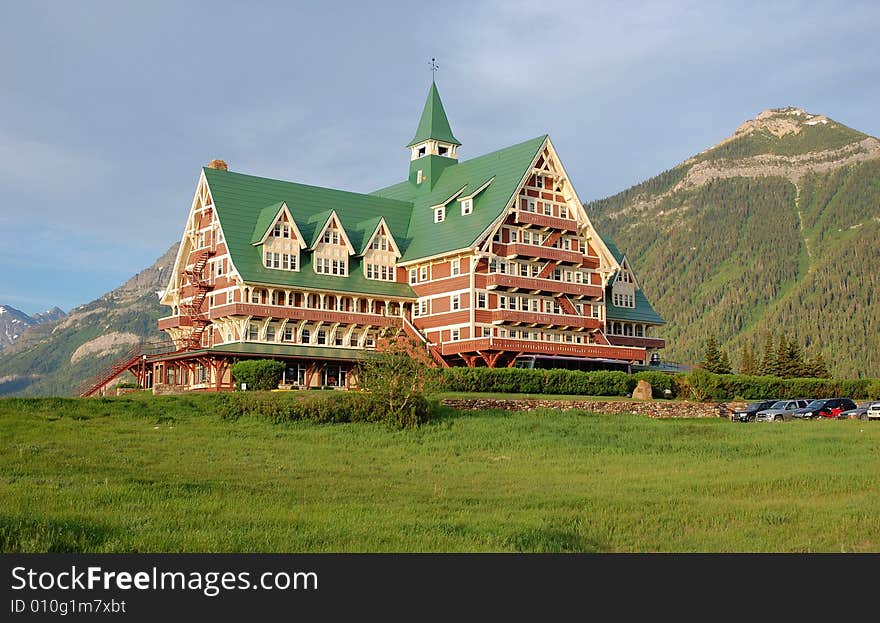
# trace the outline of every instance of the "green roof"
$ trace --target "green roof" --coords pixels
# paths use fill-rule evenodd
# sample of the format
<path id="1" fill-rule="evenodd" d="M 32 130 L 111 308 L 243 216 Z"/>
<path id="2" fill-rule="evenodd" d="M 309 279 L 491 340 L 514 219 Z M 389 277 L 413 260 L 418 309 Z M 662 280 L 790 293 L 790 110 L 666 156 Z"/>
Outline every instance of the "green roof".
<path id="1" fill-rule="evenodd" d="M 610 284 L 606 291 L 606 317 L 610 320 L 642 322 L 650 324 L 665 324 L 665 322 L 655 311 L 640 288 L 635 290 L 635 308 L 621 307 L 613 305 L 613 298 L 611 294 Z"/>
<path id="2" fill-rule="evenodd" d="M 433 139 L 457 145 L 462 145 L 453 135 L 435 83 L 432 82 L 416 132 L 415 136 L 406 147 L 411 147 L 416 144 L 429 139 Z"/>
<path id="3" fill-rule="evenodd" d="M 237 354 L 297 357 L 312 359 L 327 359 L 356 361 L 365 359 L 365 353 L 371 352 L 354 349 L 323 346 L 284 344 L 275 344 L 244 342 L 235 342 L 212 347 L 205 352 L 239 353 Z"/>
<path id="4" fill-rule="evenodd" d="M 373 195 L 406 202 L 413 205 L 407 231 L 407 244 L 401 245 L 402 261 L 408 261 L 470 246 L 504 211 L 516 193 L 520 184 L 548 136 L 542 136 L 475 158 L 448 166 L 442 172 L 431 190 L 427 192 L 408 181 L 375 191 Z M 464 187 L 459 199 L 467 196 L 485 184 L 490 179 L 491 183 L 475 197 L 471 214 L 462 217 L 457 201 L 451 202 L 447 208 L 444 222 L 434 223 L 433 207 L 440 204 Z"/>
<path id="5" fill-rule="evenodd" d="M 334 209 L 347 234 L 358 241 L 368 235 L 357 229 L 359 224 L 368 227 L 378 214 L 383 217 L 396 241 L 405 240 L 412 208 L 411 204 L 391 199 L 269 179 L 205 167 L 204 172 L 210 187 L 216 211 L 235 267 L 246 282 L 388 296 L 413 298 L 414 294 L 407 284 L 365 279 L 361 266 L 362 258 L 352 257 L 349 262 L 349 275 L 344 277 L 314 273 L 311 253 L 302 253 L 300 271 L 273 270 L 264 267 L 261 248 L 252 244 L 260 228 L 267 228 L 282 203 L 286 203 L 307 244 L 311 246 Z"/>
<path id="6" fill-rule="evenodd" d="M 606 317 L 611 320 L 642 322 L 652 324 L 665 324 L 665 322 L 653 308 L 640 288 L 635 288 L 635 308 L 620 307 L 613 304 L 612 285 L 618 273 L 614 272 L 609 279 L 606 291 Z M 618 263 L 622 263 L 625 256 L 611 240 L 605 237 L 600 237 Z M 630 262 L 630 271 L 632 267 Z"/>

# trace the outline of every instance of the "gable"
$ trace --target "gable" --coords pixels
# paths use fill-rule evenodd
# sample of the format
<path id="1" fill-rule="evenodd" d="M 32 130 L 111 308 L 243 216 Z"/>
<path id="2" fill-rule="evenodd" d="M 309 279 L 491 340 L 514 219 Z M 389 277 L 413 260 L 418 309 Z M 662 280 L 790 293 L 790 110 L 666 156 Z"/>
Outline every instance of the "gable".
<path id="1" fill-rule="evenodd" d="M 469 160 L 450 165 L 444 169 L 430 191 L 419 188 L 407 181 L 372 192 L 373 195 L 412 202 L 412 211 L 406 235 L 407 243 L 400 261 L 404 263 L 472 246 L 481 236 L 507 209 L 547 138 L 543 136 Z M 488 180 L 493 180 L 474 197 L 472 214 L 462 215 L 458 209 L 447 209 L 444 221 L 434 224 L 433 207 L 442 205 L 458 197 L 476 193 Z"/>

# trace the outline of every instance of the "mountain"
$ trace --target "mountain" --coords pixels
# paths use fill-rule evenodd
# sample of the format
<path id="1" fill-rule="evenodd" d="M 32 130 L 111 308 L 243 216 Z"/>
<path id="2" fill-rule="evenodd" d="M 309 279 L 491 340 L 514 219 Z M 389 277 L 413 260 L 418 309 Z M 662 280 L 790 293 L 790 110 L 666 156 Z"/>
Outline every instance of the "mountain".
<path id="1" fill-rule="evenodd" d="M 822 115 L 812 114 L 798 108 L 769 109 L 741 125 L 729 138 L 655 177 L 614 196 L 588 203 L 587 208 L 597 229 L 625 250 L 648 297 L 668 323 L 660 332 L 667 341 L 666 358 L 692 363 L 700 360 L 705 339 L 714 334 L 736 364 L 744 342 L 761 349 L 765 331 L 785 332 L 805 345 L 808 354 L 822 353 L 834 375 L 851 377 L 880 375 L 880 141 Z"/>
<path id="2" fill-rule="evenodd" d="M 140 272 L 118 288 L 87 304 L 74 309 L 68 315 L 60 317 L 54 309 L 43 316 L 56 318 L 50 321 L 28 326 L 14 343 L 0 352 L 0 395 L 72 395 L 79 384 L 111 363 L 132 345 L 141 340 L 160 340 L 165 336 L 157 330 L 157 320 L 168 313 L 168 308 L 159 305 L 157 292 L 167 285 L 168 272 L 173 266 L 178 246 L 177 242 L 151 266 Z"/>
<path id="3" fill-rule="evenodd" d="M 60 308 L 54 307 L 47 311 L 30 316 L 19 310 L 7 305 L 0 305 L 0 350 L 10 345 L 21 337 L 28 327 L 35 325 L 54 321 L 65 317 L 66 315 Z"/>
<path id="4" fill-rule="evenodd" d="M 33 318 L 17 309 L 7 305 L 0 305 L 0 349 L 1 349 L 11 344 L 19 338 L 26 328 L 35 323 Z"/>

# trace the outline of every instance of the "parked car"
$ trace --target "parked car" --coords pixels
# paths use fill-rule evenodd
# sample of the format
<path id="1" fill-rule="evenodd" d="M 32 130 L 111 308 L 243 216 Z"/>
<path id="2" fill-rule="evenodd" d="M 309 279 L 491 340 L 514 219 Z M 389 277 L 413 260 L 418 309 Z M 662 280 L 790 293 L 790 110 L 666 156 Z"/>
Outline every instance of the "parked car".
<path id="1" fill-rule="evenodd" d="M 880 419 L 880 402 L 873 402 L 869 407 L 866 413 L 866 419 L 871 420 L 876 419 Z"/>
<path id="2" fill-rule="evenodd" d="M 805 419 L 820 417 L 835 418 L 844 411 L 857 408 L 855 404 L 850 398 L 831 398 L 814 400 L 805 407 L 797 410 L 792 414 L 794 418 Z"/>
<path id="3" fill-rule="evenodd" d="M 733 421 L 746 422 L 751 422 L 755 420 L 756 415 L 759 411 L 771 408 L 777 401 L 776 398 L 772 400 L 768 400 L 750 403 L 745 407 L 733 413 L 731 418 Z"/>
<path id="4" fill-rule="evenodd" d="M 872 403 L 868 402 L 869 403 L 863 403 L 859 405 L 854 409 L 847 410 L 842 412 L 838 415 L 838 419 L 849 419 L 851 418 L 864 420 L 867 419 L 867 412 Z"/>
<path id="5" fill-rule="evenodd" d="M 792 414 L 796 411 L 802 409 L 811 403 L 810 399 L 803 398 L 801 399 L 790 399 L 778 401 L 769 408 L 758 412 L 756 415 L 756 421 L 780 421 L 792 419 Z"/>

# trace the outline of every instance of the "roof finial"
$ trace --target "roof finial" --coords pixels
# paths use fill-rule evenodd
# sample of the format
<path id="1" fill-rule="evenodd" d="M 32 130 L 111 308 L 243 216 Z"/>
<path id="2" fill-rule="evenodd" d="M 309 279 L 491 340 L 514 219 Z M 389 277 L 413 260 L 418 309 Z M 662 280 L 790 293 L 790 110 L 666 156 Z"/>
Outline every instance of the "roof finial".
<path id="1" fill-rule="evenodd" d="M 436 63 L 436 59 L 432 57 L 432 58 L 429 65 L 430 65 L 430 69 L 432 73 L 432 83 L 435 82 L 435 72 L 439 69 L 439 65 Z"/>

